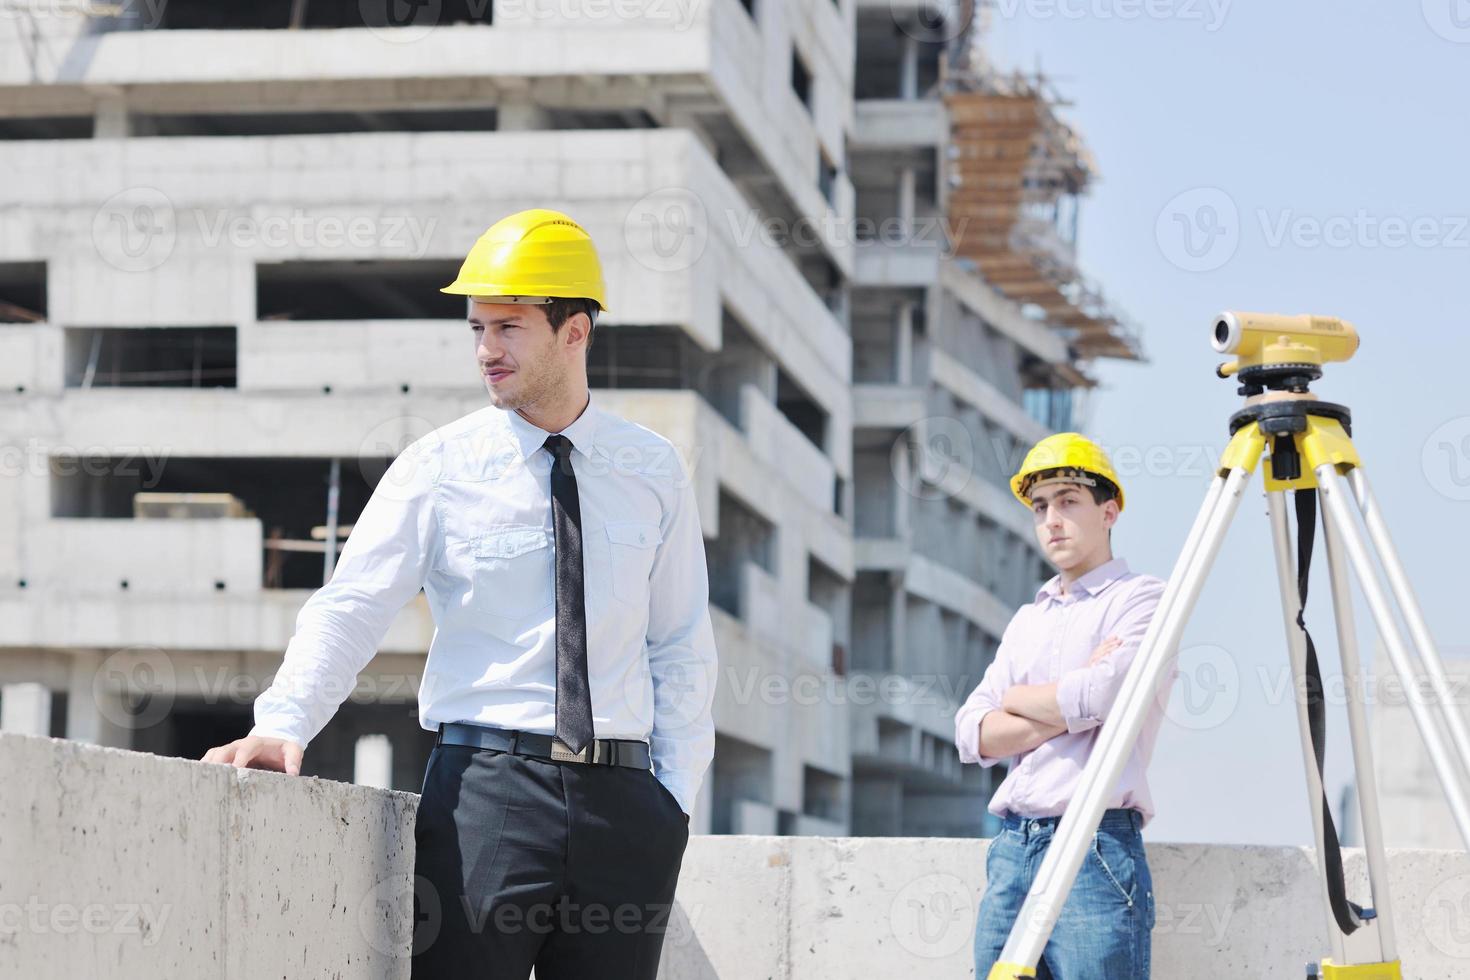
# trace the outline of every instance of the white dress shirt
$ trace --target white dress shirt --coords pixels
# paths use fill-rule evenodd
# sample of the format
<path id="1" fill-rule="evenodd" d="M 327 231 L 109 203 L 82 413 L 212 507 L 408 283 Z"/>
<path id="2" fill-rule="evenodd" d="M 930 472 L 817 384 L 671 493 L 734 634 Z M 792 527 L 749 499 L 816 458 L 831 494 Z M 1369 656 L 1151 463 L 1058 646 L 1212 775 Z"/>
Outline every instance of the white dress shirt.
<path id="1" fill-rule="evenodd" d="M 553 735 L 555 727 L 555 558 L 550 487 L 551 452 L 542 445 L 549 434 L 514 412 L 489 406 L 442 427 L 415 442 L 388 468 L 345 543 L 331 580 L 305 602 L 274 683 L 256 700 L 253 735 L 284 738 L 306 747 L 349 694 L 400 608 L 423 588 L 436 624 L 419 692 L 419 718 L 425 730 L 456 720 Z M 594 399 L 562 433 L 571 440 L 581 513 L 589 681 L 595 737 L 649 740 L 655 775 L 689 814 L 715 747 L 711 707 L 717 670 L 703 538 L 691 479 L 672 444 L 657 433 L 600 409 Z"/>

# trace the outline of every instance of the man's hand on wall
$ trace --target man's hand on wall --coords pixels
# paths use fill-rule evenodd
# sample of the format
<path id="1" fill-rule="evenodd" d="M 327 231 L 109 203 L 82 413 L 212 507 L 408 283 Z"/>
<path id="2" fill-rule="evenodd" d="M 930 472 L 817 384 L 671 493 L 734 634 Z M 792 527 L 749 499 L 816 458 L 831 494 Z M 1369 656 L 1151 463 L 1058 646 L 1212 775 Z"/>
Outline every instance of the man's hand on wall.
<path id="1" fill-rule="evenodd" d="M 203 762 L 229 764 L 239 768 L 253 768 L 284 772 L 291 775 L 299 775 L 303 756 L 303 748 L 290 740 L 274 738 L 248 736 L 222 746 L 212 748 L 202 758 Z"/>

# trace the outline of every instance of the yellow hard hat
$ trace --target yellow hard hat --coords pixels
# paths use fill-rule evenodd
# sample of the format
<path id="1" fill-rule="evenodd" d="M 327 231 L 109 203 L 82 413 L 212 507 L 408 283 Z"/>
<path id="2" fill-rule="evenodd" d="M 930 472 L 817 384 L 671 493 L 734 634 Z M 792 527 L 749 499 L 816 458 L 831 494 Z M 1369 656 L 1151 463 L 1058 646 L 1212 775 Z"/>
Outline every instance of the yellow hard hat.
<path id="1" fill-rule="evenodd" d="M 492 298 L 499 302 L 511 303 L 544 298 L 587 298 L 595 301 L 604 313 L 607 309 L 601 265 L 589 234 L 565 213 L 544 209 L 529 209 L 511 215 L 495 223 L 478 239 L 464 261 L 456 281 L 440 290 L 445 293 Z"/>
<path id="2" fill-rule="evenodd" d="M 1032 489 L 1027 484 L 1034 475 L 1050 470 L 1074 470 L 1104 478 L 1117 488 L 1120 513 L 1124 506 L 1123 488 L 1107 455 L 1096 443 L 1073 431 L 1050 436 L 1036 444 L 1027 455 L 1018 473 L 1012 478 L 1011 487 L 1018 500 L 1029 509 L 1032 505 L 1025 491 Z"/>

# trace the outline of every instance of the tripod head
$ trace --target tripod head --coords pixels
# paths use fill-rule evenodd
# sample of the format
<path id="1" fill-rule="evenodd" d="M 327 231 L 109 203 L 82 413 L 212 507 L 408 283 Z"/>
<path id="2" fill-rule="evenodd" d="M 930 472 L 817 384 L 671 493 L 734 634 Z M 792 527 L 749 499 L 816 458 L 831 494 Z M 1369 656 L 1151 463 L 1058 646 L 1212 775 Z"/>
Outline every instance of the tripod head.
<path id="1" fill-rule="evenodd" d="M 1351 434 L 1351 414 L 1348 407 L 1321 401 L 1309 389 L 1310 384 L 1322 377 L 1324 363 L 1349 360 L 1359 348 L 1357 328 L 1343 319 L 1308 315 L 1287 315 L 1225 311 L 1214 318 L 1212 343 L 1217 352 L 1237 355 L 1237 360 L 1220 365 L 1216 372 L 1222 379 L 1236 374 L 1242 383 L 1238 393 L 1247 399 L 1245 408 L 1231 416 L 1230 429 L 1232 437 L 1243 427 L 1256 423 L 1271 443 L 1269 481 L 1300 481 L 1303 477 L 1299 439 L 1309 428 L 1309 417 L 1332 419 L 1341 424 L 1346 434 Z"/>
<path id="2" fill-rule="evenodd" d="M 1311 382 L 1322 377 L 1324 363 L 1349 360 L 1360 346 L 1358 334 L 1353 324 L 1338 318 L 1307 315 L 1289 315 L 1225 311 L 1214 319 L 1212 343 L 1217 352 L 1237 355 L 1237 360 L 1219 365 L 1217 375 L 1224 379 L 1237 374 L 1242 383 L 1239 393 L 1247 398 L 1263 394 L 1267 390 L 1305 394 Z"/>

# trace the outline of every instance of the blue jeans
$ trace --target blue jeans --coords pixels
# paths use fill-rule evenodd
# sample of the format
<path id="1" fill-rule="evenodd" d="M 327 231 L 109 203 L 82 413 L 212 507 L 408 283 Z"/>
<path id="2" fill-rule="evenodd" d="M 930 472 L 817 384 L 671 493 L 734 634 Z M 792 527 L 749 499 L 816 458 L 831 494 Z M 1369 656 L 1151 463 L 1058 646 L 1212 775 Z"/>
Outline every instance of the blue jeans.
<path id="1" fill-rule="evenodd" d="M 1037 980 L 1147 980 L 1150 973 L 1151 935 L 1156 919 L 1152 882 L 1141 837 L 1141 813 L 1131 808 L 1106 810 L 1037 966 Z M 1007 814 L 1000 833 L 991 843 L 986 856 L 987 887 L 978 914 L 974 945 L 977 980 L 986 979 L 1003 948 L 1056 829 L 1059 817 L 1026 818 Z"/>

